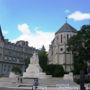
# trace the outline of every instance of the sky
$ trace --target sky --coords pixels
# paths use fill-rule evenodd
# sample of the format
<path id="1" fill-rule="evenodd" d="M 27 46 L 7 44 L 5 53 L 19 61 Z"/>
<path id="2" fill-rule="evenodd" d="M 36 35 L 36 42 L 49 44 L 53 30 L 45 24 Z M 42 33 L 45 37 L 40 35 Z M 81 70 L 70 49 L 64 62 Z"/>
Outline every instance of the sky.
<path id="1" fill-rule="evenodd" d="M 80 30 L 81 26 L 84 25 L 90 24 L 90 0 L 0 0 L 0 26 L 1 24 L 3 34 L 5 38 L 12 42 L 15 42 L 19 40 L 24 40 L 29 42 L 29 46 L 32 46 L 38 49 L 39 49 L 44 45 L 47 51 L 49 48 L 49 46 L 55 35 L 54 35 L 58 30 L 66 21 L 66 16 L 67 18 L 67 22 L 71 25 L 78 30 Z"/>

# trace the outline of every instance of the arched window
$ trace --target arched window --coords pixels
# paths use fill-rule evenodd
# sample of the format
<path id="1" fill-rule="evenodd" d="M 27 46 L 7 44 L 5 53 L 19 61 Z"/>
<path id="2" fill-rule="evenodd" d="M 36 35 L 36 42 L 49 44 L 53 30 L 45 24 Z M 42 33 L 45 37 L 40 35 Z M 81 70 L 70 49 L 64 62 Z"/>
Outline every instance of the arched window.
<path id="1" fill-rule="evenodd" d="M 61 35 L 61 44 L 62 42 L 62 33 Z"/>

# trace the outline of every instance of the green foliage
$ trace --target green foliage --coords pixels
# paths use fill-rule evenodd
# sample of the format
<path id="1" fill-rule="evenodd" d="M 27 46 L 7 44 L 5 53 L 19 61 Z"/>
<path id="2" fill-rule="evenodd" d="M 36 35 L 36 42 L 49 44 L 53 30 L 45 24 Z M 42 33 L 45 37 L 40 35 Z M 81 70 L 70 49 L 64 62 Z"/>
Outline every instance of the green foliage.
<path id="1" fill-rule="evenodd" d="M 80 70 L 84 69 L 84 70 L 86 74 L 86 70 L 85 70 L 87 66 L 86 65 L 86 64 L 83 59 L 82 60 L 80 56 L 75 56 L 74 54 L 74 72 L 73 70 L 74 75 L 79 74 L 80 74 Z"/>
<path id="2" fill-rule="evenodd" d="M 48 65 L 47 68 L 47 74 L 49 74 L 53 76 L 54 77 L 63 77 L 64 73 L 64 70 L 62 66 L 60 65 L 56 65 L 50 64 L 52 65 Z"/>
<path id="3" fill-rule="evenodd" d="M 71 38 L 70 39 L 68 42 L 69 48 L 72 52 L 74 57 L 74 74 L 79 74 L 81 69 L 84 69 L 86 65 L 85 66 L 86 63 L 85 62 L 90 59 L 90 25 L 84 25 L 80 28 L 82 29 L 76 33 L 78 34 L 76 35 Z"/>
<path id="4" fill-rule="evenodd" d="M 62 77 L 64 74 L 64 70 L 62 66 L 60 65 L 48 65 L 48 55 L 46 51 L 45 50 L 44 45 L 39 53 L 39 63 L 44 72 L 45 72 L 49 75 L 52 75 L 54 77 Z"/>
<path id="5" fill-rule="evenodd" d="M 46 51 L 45 46 L 44 48 L 44 44 L 41 49 L 41 51 Z"/>
<path id="6" fill-rule="evenodd" d="M 39 63 L 41 67 L 43 70 L 44 71 L 46 71 L 47 64 L 48 60 L 47 53 L 46 51 L 40 51 L 38 55 L 39 55 Z"/>
<path id="7" fill-rule="evenodd" d="M 12 70 L 11 71 L 15 73 L 16 74 L 17 74 L 21 75 L 22 73 L 21 69 L 17 66 L 13 66 Z"/>
<path id="8" fill-rule="evenodd" d="M 25 68 L 27 68 L 30 63 L 30 57 L 29 57 L 24 60 L 25 62 Z"/>
<path id="9" fill-rule="evenodd" d="M 52 64 L 48 65 L 47 64 L 47 68 L 46 73 L 49 75 L 53 75 L 54 67 L 54 65 Z"/>

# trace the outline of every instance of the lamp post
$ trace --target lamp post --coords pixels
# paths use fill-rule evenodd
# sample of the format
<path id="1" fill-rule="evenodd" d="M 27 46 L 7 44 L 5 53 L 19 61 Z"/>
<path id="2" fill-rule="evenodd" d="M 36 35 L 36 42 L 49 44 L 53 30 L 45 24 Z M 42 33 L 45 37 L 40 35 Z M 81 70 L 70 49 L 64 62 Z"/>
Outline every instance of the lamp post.
<path id="1" fill-rule="evenodd" d="M 85 86 L 84 85 L 85 79 L 84 70 L 81 70 L 80 73 L 80 90 L 85 90 Z"/>

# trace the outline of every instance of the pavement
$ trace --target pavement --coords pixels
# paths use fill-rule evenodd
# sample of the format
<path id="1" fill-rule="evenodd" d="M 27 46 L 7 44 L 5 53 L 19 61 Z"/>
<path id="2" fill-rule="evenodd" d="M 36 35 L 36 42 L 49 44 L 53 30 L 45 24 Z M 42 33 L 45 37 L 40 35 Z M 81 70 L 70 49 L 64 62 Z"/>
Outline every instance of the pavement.
<path id="1" fill-rule="evenodd" d="M 23 88 L 10 88 L 4 87 L 0 87 L 0 90 L 33 90 L 31 89 L 27 88 L 29 89 Z"/>
<path id="2" fill-rule="evenodd" d="M 80 86 L 76 84 L 76 83 L 71 80 L 64 80 L 61 78 L 50 78 L 48 79 L 39 79 L 39 84 L 38 88 L 40 88 L 37 90 L 60 90 L 60 88 L 67 87 L 75 88 L 79 88 Z M 18 79 L 16 78 L 7 78 L 3 77 L 5 78 L 0 78 L 0 90 L 32 90 L 33 80 L 34 79 L 23 79 L 23 82 L 22 83 L 18 82 Z M 87 84 L 84 86 L 89 87 L 90 87 L 90 84 Z M 66 90 L 68 89 L 64 89 L 62 90 Z"/>

